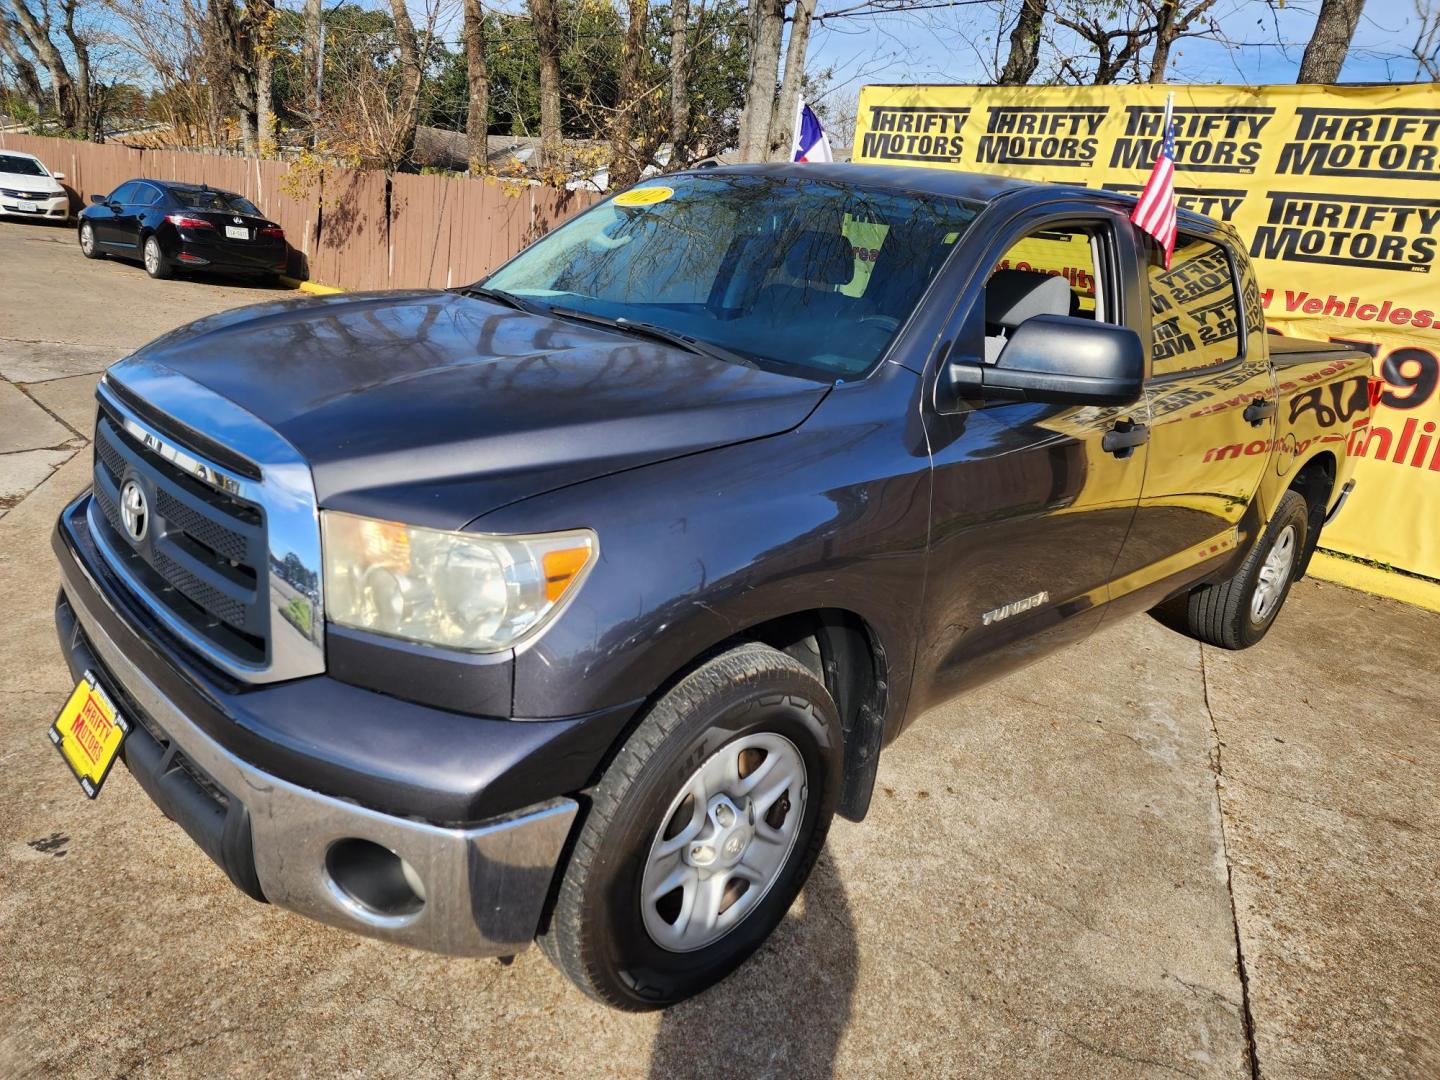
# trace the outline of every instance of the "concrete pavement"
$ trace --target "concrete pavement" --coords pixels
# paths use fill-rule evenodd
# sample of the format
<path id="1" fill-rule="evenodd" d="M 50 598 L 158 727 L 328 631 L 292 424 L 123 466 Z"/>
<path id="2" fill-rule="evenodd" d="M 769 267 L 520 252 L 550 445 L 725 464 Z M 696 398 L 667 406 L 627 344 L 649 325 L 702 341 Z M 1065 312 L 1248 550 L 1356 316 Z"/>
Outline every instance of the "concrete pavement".
<path id="1" fill-rule="evenodd" d="M 583 999 L 532 949 L 512 963 L 448 960 L 351 937 L 243 898 L 120 769 L 94 804 L 85 800 L 43 734 L 70 687 L 50 622 L 56 584 L 47 535 L 61 504 L 86 483 L 94 367 L 182 320 L 266 294 L 193 282 L 151 283 L 139 269 L 93 263 L 18 226 L 0 225 L 0 374 L 16 373 L 15 393 L 0 397 L 0 433 L 23 430 L 21 454 L 35 454 L 48 475 L 12 499 L 0 526 L 0 587 L 7 623 L 0 640 L 0 1076 L 977 1076 L 1343 1077 L 1440 1075 L 1440 734 L 1433 697 L 1440 616 L 1321 583 L 1301 582 L 1266 642 L 1241 654 L 1203 648 L 1143 617 L 1106 628 L 1087 642 L 924 717 L 883 756 L 875 803 L 864 824 L 839 823 L 803 899 L 759 955 L 717 989 L 660 1016 L 615 1014 Z M 45 274 L 68 283 L 17 309 L 11 299 Z M 83 295 L 83 314 L 53 297 Z"/>

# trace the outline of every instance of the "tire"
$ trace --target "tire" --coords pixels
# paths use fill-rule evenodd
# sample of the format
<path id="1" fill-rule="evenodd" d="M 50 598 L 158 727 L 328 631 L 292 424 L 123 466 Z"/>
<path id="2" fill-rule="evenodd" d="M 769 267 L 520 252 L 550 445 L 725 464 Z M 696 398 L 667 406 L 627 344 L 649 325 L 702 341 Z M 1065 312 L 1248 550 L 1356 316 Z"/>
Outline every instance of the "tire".
<path id="1" fill-rule="evenodd" d="M 88 259 L 104 259 L 104 254 L 99 248 L 98 242 L 95 238 L 93 227 L 89 221 L 82 221 L 79 227 L 77 239 L 83 255 Z"/>
<path id="2" fill-rule="evenodd" d="M 661 1008 L 703 991 L 733 971 L 763 943 L 794 902 L 822 847 L 840 794 L 842 738 L 836 707 L 822 683 L 797 660 L 761 644 L 745 644 L 709 660 L 664 695 L 626 741 L 598 784 L 586 793 L 589 807 L 538 942 L 548 957 L 581 990 L 606 1004 L 633 1011 Z M 662 895 L 655 882 L 677 876 L 687 879 Z M 733 769 L 728 780 L 707 786 L 697 779 Z M 708 794 L 701 803 L 692 794 L 698 781 Z M 766 802 L 783 783 L 786 793 Z M 713 860 L 706 870 L 693 860 Z M 733 820 L 735 832 L 719 830 Z M 723 860 L 739 860 L 731 870 Z"/>
<path id="3" fill-rule="evenodd" d="M 1285 492 L 1262 538 L 1232 577 L 1219 583 L 1199 587 L 1189 594 L 1185 617 L 1185 629 L 1193 637 L 1205 643 L 1232 650 L 1247 648 L 1263 639 L 1285 601 L 1306 548 L 1309 517 L 1307 502 L 1294 490 Z"/>
<path id="4" fill-rule="evenodd" d="M 162 251 L 157 236 L 153 233 L 145 238 L 142 248 L 142 259 L 144 267 L 149 276 L 158 280 L 167 279 L 173 277 L 173 267 Z"/>

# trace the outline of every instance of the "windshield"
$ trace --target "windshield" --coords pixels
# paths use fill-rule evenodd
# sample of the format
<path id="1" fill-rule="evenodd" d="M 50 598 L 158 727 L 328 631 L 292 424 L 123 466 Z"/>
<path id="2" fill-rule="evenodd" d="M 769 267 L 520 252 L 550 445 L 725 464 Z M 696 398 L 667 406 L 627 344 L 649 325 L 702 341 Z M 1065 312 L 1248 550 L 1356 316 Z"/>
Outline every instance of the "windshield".
<path id="1" fill-rule="evenodd" d="M 541 239 L 484 281 L 485 286 L 550 307 L 653 324 L 737 352 L 763 365 L 826 380 L 862 375 L 874 365 L 980 207 L 946 197 L 861 189 L 847 184 L 759 175 L 682 176 L 659 178 L 607 201 Z"/>
<path id="2" fill-rule="evenodd" d="M 216 211 L 256 216 L 262 216 L 257 208 L 246 199 L 237 195 L 220 191 L 171 188 L 171 193 L 184 208 L 206 211 Z"/>
<path id="3" fill-rule="evenodd" d="M 0 173 L 6 173 L 14 175 L 33 176 L 41 177 L 49 175 L 37 160 L 27 157 L 0 154 Z"/>

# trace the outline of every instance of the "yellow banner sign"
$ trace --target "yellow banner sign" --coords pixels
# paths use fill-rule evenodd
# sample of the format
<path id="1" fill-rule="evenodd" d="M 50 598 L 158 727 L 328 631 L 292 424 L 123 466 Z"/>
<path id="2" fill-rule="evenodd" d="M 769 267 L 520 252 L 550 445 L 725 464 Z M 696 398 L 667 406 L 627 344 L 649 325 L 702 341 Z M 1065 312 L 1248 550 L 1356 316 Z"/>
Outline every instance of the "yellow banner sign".
<path id="1" fill-rule="evenodd" d="M 1181 206 L 1234 224 L 1246 242 L 1260 280 L 1267 325 L 1285 334 L 1358 344 L 1375 355 L 1375 370 L 1387 383 L 1371 429 L 1355 446 L 1357 488 L 1346 510 L 1324 534 L 1324 546 L 1440 580 L 1440 275 L 1440 84 L 1359 87 L 1273 86 L 974 87 L 953 85 L 864 87 L 861 94 L 855 161 L 965 170 L 1138 194 L 1159 151 L 1166 93 L 1175 92 L 1177 198 Z M 1303 396 L 1292 398 L 1293 408 L 1324 408 Z"/>

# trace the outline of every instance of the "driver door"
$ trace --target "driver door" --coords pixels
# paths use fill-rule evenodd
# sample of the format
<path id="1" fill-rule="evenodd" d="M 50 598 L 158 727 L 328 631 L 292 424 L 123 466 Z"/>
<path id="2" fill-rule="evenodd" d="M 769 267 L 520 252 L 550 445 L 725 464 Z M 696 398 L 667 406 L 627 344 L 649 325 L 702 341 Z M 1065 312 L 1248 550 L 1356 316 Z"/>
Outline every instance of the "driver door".
<path id="1" fill-rule="evenodd" d="M 931 414 L 927 419 L 934 469 L 931 543 L 914 692 L 917 706 L 932 705 L 1089 634 L 1099 623 L 1114 568 L 1139 502 L 1147 456 L 1145 444 L 1115 452 L 1104 449 L 1104 435 L 1119 424 L 1143 425 L 1149 417 L 1143 401 L 1115 408 L 990 400 L 956 415 Z M 1067 315 L 1129 325 L 1137 313 L 1137 298 L 1122 283 L 1137 280 L 1128 221 L 1119 213 L 1091 208 L 1055 219 L 1053 208 L 1033 212 L 992 250 L 984 289 L 957 329 L 957 347 L 980 363 L 994 362 L 1015 326 L 1035 315 Z"/>
<path id="2" fill-rule="evenodd" d="M 123 216 L 126 212 L 126 205 L 134 196 L 139 183 L 133 181 L 123 184 L 109 194 L 103 204 L 98 204 L 91 216 L 92 225 L 98 242 L 112 248 L 128 248 L 134 246 L 133 238 L 126 238 L 123 229 Z"/>

